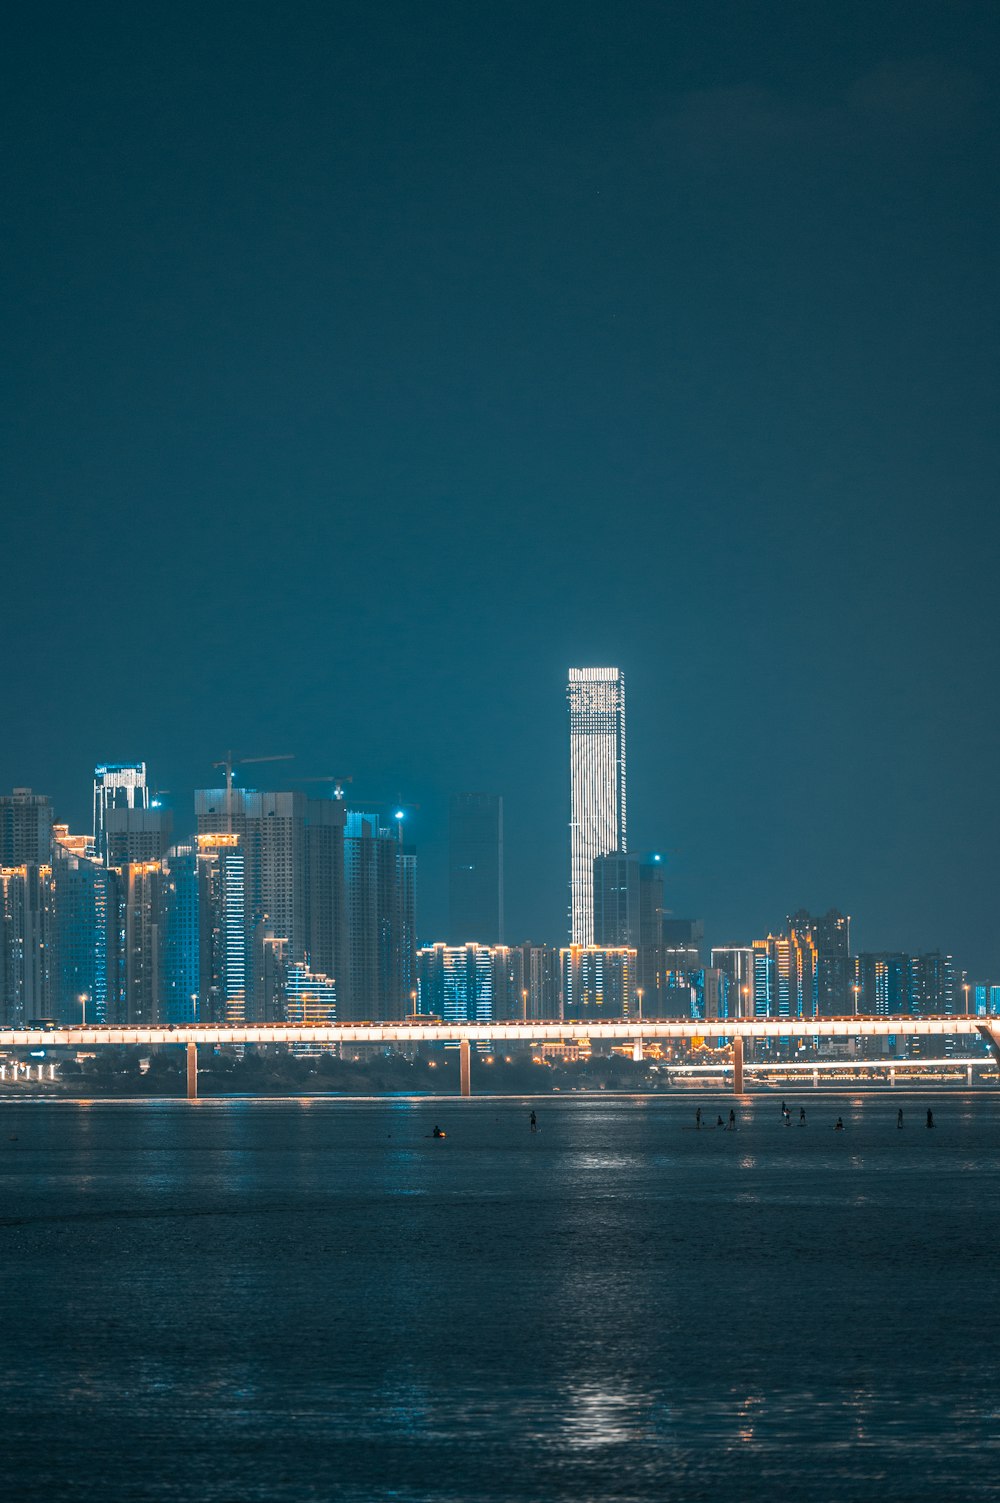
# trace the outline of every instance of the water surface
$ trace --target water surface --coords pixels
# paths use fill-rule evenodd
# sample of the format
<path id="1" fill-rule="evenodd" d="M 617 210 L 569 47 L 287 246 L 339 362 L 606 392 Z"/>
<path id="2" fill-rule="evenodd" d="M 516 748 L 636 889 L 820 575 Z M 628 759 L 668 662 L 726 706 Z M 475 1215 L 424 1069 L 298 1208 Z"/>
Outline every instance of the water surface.
<path id="1" fill-rule="evenodd" d="M 540 1131 L 529 1132 L 529 1102 L 497 1100 L 25 1102 L 0 1106 L 1 1472 L 8 1496 L 24 1500 L 200 1500 L 489 1500 L 494 1503 L 630 1500 L 986 1499 L 995 1495 L 1000 1428 L 993 1299 L 1000 1214 L 1000 1097 L 952 1092 L 935 1097 L 898 1092 L 837 1098 L 803 1093 L 808 1125 L 784 1128 L 776 1096 L 740 1106 L 739 1132 L 692 1129 L 698 1100 L 709 1123 L 731 1106 L 727 1097 L 536 1100 Z M 442 1143 L 427 1137 L 436 1121 L 449 1133 Z"/>

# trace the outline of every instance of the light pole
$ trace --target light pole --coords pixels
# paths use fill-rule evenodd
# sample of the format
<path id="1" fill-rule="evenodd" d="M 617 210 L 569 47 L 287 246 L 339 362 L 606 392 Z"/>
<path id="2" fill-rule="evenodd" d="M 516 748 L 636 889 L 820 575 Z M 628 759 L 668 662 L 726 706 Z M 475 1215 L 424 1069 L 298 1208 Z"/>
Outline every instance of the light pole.
<path id="1" fill-rule="evenodd" d="M 521 995 L 522 1001 L 522 1016 L 524 1021 L 526 1022 L 528 1017 L 528 1005 L 529 993 L 528 989 L 522 989 Z"/>
<path id="2" fill-rule="evenodd" d="M 744 1019 L 749 1018 L 749 1007 L 750 989 L 749 985 L 743 985 L 741 991 L 743 1002 L 743 1015 Z"/>
<path id="3" fill-rule="evenodd" d="M 418 991 L 414 989 L 410 991 L 411 1007 L 411 1016 L 416 1017 L 418 1014 Z"/>
<path id="4" fill-rule="evenodd" d="M 966 982 L 961 985 L 964 993 L 965 1007 L 965 1016 L 969 1016 L 969 1002 L 970 984 Z"/>
<path id="5" fill-rule="evenodd" d="M 858 1003 L 859 995 L 861 988 L 859 984 L 855 983 L 851 988 L 854 1000 L 854 1015 L 856 1019 L 859 1014 Z"/>
<path id="6" fill-rule="evenodd" d="M 81 1026 L 86 1027 L 86 1005 L 90 995 L 85 992 L 78 995 L 78 999 L 80 1003 L 82 1013 Z"/>
<path id="7" fill-rule="evenodd" d="M 643 987 L 636 987 L 636 994 L 638 1009 L 637 1016 L 640 1023 L 642 1020 L 642 1002 L 644 991 Z"/>

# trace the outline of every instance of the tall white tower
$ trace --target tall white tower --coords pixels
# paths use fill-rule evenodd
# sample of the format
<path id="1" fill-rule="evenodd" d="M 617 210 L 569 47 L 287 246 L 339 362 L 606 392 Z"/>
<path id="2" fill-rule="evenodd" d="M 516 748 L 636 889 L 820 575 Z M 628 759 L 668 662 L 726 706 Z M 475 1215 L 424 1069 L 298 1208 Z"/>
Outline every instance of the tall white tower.
<path id="1" fill-rule="evenodd" d="M 594 930 L 594 858 L 616 851 L 626 852 L 625 675 L 617 668 L 570 668 L 567 688 L 570 728 L 571 839 L 570 908 L 572 944 L 592 945 Z"/>

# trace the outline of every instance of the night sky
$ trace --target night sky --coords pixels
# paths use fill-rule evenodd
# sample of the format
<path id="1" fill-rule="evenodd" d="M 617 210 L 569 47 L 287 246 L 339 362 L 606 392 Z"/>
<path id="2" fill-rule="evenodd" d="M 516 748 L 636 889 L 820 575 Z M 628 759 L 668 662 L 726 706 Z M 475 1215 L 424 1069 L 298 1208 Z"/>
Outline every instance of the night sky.
<path id="1" fill-rule="evenodd" d="M 708 941 L 750 940 L 802 905 L 851 912 L 856 948 L 947 948 L 978 977 L 1000 976 L 998 925 L 998 78 L 1000 8 L 990 3 L 562 3 L 292 3 L 22 6 L 9 16 L 0 76 L 4 128 L 3 679 L 0 783 L 46 790 L 76 829 L 88 824 L 93 762 L 144 757 L 189 830 L 191 795 L 223 753 L 296 753 L 271 779 L 351 773 L 354 802 L 403 799 L 421 856 L 420 937 L 444 930 L 447 795 L 459 789 L 501 791 L 507 813 L 508 937 L 564 940 L 568 869 L 567 666 L 617 664 L 627 672 L 630 849 L 666 853 L 670 908 L 705 917 Z"/>

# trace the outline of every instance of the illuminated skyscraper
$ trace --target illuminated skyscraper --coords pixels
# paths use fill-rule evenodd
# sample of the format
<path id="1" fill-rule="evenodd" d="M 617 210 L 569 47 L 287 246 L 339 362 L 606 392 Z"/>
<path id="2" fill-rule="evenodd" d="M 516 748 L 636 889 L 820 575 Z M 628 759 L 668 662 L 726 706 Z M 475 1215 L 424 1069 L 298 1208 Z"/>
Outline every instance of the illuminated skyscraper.
<path id="1" fill-rule="evenodd" d="M 57 980 L 51 1015 L 66 1023 L 107 1023 L 109 998 L 115 1003 L 118 972 L 119 931 L 118 876 L 97 860 L 70 850 L 60 841 L 53 846 L 55 954 L 53 973 Z"/>
<path id="2" fill-rule="evenodd" d="M 200 1017 L 200 947 L 199 858 L 192 845 L 178 845 L 169 850 L 162 863 L 164 871 L 160 941 L 161 979 L 160 983 L 161 1017 L 167 1024 L 180 1025 L 198 1022 Z"/>
<path id="3" fill-rule="evenodd" d="M 94 846 L 96 854 L 103 859 L 105 853 L 105 820 L 107 811 L 113 808 L 149 809 L 149 801 L 145 762 L 127 764 L 100 764 L 95 767 L 94 775 L 93 814 Z"/>
<path id="4" fill-rule="evenodd" d="M 197 838 L 197 855 L 199 898 L 199 952 L 200 968 L 199 1011 L 200 1021 L 236 1025 L 247 1022 L 248 942 L 246 924 L 246 881 L 244 851 L 241 847 L 242 837 L 234 832 L 199 834 Z"/>
<path id="5" fill-rule="evenodd" d="M 637 952 L 634 947 L 574 946 L 560 949 L 562 993 L 562 1014 L 565 1019 L 594 1020 L 628 1018 L 637 1015 L 637 999 L 635 993 L 635 979 Z"/>
<path id="6" fill-rule="evenodd" d="M 594 943 L 594 859 L 612 852 L 626 853 L 625 710 L 624 674 L 618 668 L 581 668 L 569 670 L 568 691 L 570 730 L 570 830 L 571 840 L 570 911 L 572 944 L 588 946 Z"/>
<path id="7" fill-rule="evenodd" d="M 52 1016 L 53 991 L 58 978 L 52 975 L 53 947 L 53 887 L 50 866 L 32 864 L 13 867 L 0 866 L 0 1020 L 5 1026 L 22 1027 L 33 1018 Z"/>
<path id="8" fill-rule="evenodd" d="M 416 955 L 419 1009 L 422 1013 L 440 1016 L 447 1021 L 489 1022 L 521 1017 L 523 1005 L 523 955 L 520 948 L 471 944 L 451 946 L 439 943 L 419 949 Z"/>

